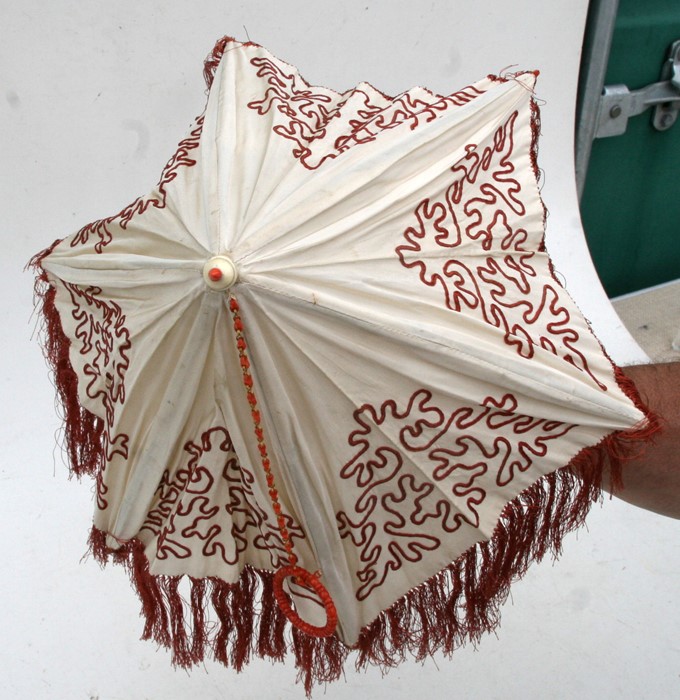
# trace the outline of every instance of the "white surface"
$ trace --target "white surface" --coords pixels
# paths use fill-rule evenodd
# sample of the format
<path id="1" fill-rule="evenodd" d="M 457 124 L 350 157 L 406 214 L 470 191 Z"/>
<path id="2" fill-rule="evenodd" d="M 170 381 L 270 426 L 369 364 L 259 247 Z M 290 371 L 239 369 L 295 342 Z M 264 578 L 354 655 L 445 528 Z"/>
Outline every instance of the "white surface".
<path id="1" fill-rule="evenodd" d="M 545 102 L 539 163 L 546 173 L 543 194 L 550 211 L 548 240 L 559 273 L 616 360 L 630 362 L 639 351 L 596 309 L 604 307 L 581 241 L 572 164 L 572 108 L 585 3 L 581 0 L 494 2 L 284 2 L 207 2 L 171 5 L 166 2 L 31 2 L 0 5 L 2 86 L 0 199 L 3 212 L 2 300 L 1 517 L 6 552 L 1 594 L 0 696 L 21 699 L 84 698 L 139 700 L 147 698 L 303 698 L 291 667 L 254 663 L 240 676 L 211 663 L 190 673 L 171 669 L 167 653 L 137 640 L 141 630 L 137 602 L 122 570 L 112 566 L 102 573 L 92 561 L 80 563 L 91 518 L 90 485 L 69 482 L 54 440 L 59 424 L 45 366 L 32 335 L 32 279 L 20 271 L 31 254 L 93 219 L 111 214 L 148 190 L 204 102 L 201 61 L 222 33 L 251 38 L 299 67 L 308 80 L 343 90 L 365 79 L 390 94 L 419 83 L 446 92 L 509 65 L 542 71 L 537 93 Z M 675 633 L 680 619 L 675 598 L 680 567 L 679 524 L 612 500 L 592 512 L 588 530 L 570 538 L 560 564 L 535 566 L 513 590 L 498 636 L 458 651 L 453 659 L 404 664 L 382 679 L 377 671 L 359 675 L 348 669 L 346 680 L 314 694 L 326 698 L 390 697 L 541 698 L 668 698 L 680 695 L 680 648 Z"/>
<path id="2" fill-rule="evenodd" d="M 643 349 L 654 362 L 680 361 L 680 279 L 679 279 L 642 290 L 623 295 L 612 300 L 617 313 Z"/>

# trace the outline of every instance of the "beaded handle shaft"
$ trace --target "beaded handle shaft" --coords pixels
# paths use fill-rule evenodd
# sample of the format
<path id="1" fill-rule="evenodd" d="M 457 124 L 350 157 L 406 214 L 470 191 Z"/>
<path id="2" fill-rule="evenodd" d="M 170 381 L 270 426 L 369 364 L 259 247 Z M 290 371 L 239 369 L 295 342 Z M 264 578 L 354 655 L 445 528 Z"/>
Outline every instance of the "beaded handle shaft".
<path id="1" fill-rule="evenodd" d="M 290 535 L 280 501 L 265 440 L 261 414 L 259 409 L 248 355 L 243 323 L 238 302 L 232 295 L 229 300 L 229 307 L 232 314 L 237 346 L 246 394 L 249 405 L 262 468 L 265 474 L 268 491 L 274 513 L 277 519 L 278 530 L 287 556 L 288 564 L 276 571 L 274 578 L 274 596 L 279 606 L 289 621 L 297 628 L 311 636 L 324 637 L 332 635 L 337 625 L 338 619 L 337 611 L 330 595 L 318 576 L 297 565 L 298 559 L 294 552 Z M 320 598 L 326 612 L 326 624 L 322 626 L 315 626 L 303 620 L 293 608 L 283 586 L 285 580 L 292 577 L 299 584 L 313 591 Z"/>

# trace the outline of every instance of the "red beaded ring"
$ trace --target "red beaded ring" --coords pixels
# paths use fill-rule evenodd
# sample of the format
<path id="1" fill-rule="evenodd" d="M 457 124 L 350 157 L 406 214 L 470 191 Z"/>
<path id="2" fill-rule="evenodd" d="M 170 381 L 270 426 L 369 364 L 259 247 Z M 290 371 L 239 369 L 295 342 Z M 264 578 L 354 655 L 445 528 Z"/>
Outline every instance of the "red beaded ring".
<path id="1" fill-rule="evenodd" d="M 294 566 L 286 566 L 275 572 L 273 584 L 275 598 L 282 611 L 293 625 L 310 636 L 317 637 L 326 637 L 332 635 L 337 626 L 338 620 L 337 610 L 329 593 L 320 580 L 318 576 L 300 567 Z M 290 577 L 296 577 L 296 582 L 315 592 L 323 603 L 327 617 L 325 626 L 316 626 L 303 620 L 293 608 L 289 599 L 283 588 L 283 581 Z"/>

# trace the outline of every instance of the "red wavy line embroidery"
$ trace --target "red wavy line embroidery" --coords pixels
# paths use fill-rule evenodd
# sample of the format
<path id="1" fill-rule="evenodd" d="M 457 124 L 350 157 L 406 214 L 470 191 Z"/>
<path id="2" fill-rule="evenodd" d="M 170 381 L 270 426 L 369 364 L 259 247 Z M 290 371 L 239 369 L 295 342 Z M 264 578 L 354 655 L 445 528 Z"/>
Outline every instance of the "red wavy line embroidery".
<path id="1" fill-rule="evenodd" d="M 63 283 L 71 299 L 71 316 L 77 324 L 74 333 L 75 345 L 80 355 L 86 358 L 83 368 L 83 374 L 87 381 L 85 392 L 88 397 L 102 405 L 106 425 L 103 432 L 104 463 L 96 478 L 97 505 L 102 510 L 109 506 L 105 496 L 109 489 L 104 482 L 105 467 L 116 455 L 124 459 L 128 458 L 129 435 L 123 434 L 113 434 L 116 406 L 125 403 L 125 375 L 129 366 L 130 334 L 125 325 L 126 318 L 118 304 L 100 298 L 101 289 L 93 286 L 84 289 L 74 284 Z"/>
<path id="2" fill-rule="evenodd" d="M 539 275 L 536 263 L 545 265 L 545 260 L 538 258 L 539 252 L 526 247 L 528 235 L 522 224 L 527 208 L 524 193 L 516 175 L 515 129 L 519 113 L 514 112 L 493 134 L 489 144 L 467 144 L 463 158 L 451 167 L 453 179 L 442 196 L 423 199 L 413 212 L 415 222 L 404 231 L 405 243 L 396 247 L 395 251 L 402 265 L 417 272 L 422 283 L 441 291 L 444 304 L 453 311 L 466 313 L 502 331 L 504 342 L 524 358 L 533 358 L 537 347 L 553 353 L 590 376 L 601 389 L 607 389 L 592 373 L 585 355 L 579 348 L 579 334 L 571 325 L 571 313 L 561 301 L 558 287 L 551 277 Z"/>
<path id="3" fill-rule="evenodd" d="M 406 93 L 394 99 L 381 95 L 384 103 L 376 105 L 366 91 L 359 89 L 349 92 L 332 109 L 330 92 L 316 91 L 294 72 L 286 72 L 273 60 L 256 56 L 250 62 L 256 69 L 257 76 L 263 79 L 267 87 L 262 97 L 247 104 L 261 116 L 275 109 L 283 118 L 283 122 L 273 127 L 273 132 L 294 143 L 292 154 L 307 169 L 314 170 L 352 147 L 373 141 L 380 132 L 407 123 L 411 130 L 436 118 L 437 114 L 455 106 L 463 105 L 484 93 L 471 85 L 454 94 L 427 102 Z M 348 119 L 343 134 L 331 141 L 327 138 L 328 130 L 334 119 L 340 119 L 344 109 L 351 109 L 356 115 Z"/>
<path id="4" fill-rule="evenodd" d="M 196 162 L 189 154 L 199 146 L 204 120 L 203 114 L 196 120 L 195 125 L 189 136 L 180 142 L 176 151 L 164 168 L 154 194 L 144 197 L 140 197 L 115 215 L 87 224 L 77 232 L 70 242 L 71 247 L 86 244 L 93 235 L 98 239 L 94 246 L 96 252 L 101 253 L 104 247 L 110 243 L 113 237 L 110 225 L 115 224 L 125 230 L 134 216 L 143 214 L 150 207 L 162 210 L 166 205 L 167 191 L 166 186 L 176 178 L 180 167 L 192 167 Z"/>
<path id="5" fill-rule="evenodd" d="M 273 569 L 287 563 L 287 555 L 273 517 L 258 505 L 252 487 L 254 480 L 253 474 L 239 463 L 227 429 L 222 427 L 214 427 L 202 433 L 198 442 L 188 441 L 183 448 L 188 457 L 186 465 L 178 469 L 171 479 L 167 469 L 157 490 L 157 503 L 150 511 L 142 528 L 157 536 L 156 555 L 159 559 L 186 559 L 194 556 L 217 557 L 228 565 L 236 565 L 250 546 L 268 552 Z M 304 533 L 289 514 L 283 513 L 292 540 L 304 538 Z"/>
<path id="6" fill-rule="evenodd" d="M 504 489 L 520 474 L 530 469 L 535 460 L 548 455 L 549 443 L 567 434 L 573 425 L 526 416 L 517 412 L 519 402 L 510 394 L 485 398 L 480 406 L 463 406 L 447 413 L 435 404 L 430 390 L 415 391 L 402 411 L 392 399 L 379 406 L 364 405 L 353 414 L 358 428 L 348 436 L 348 444 L 357 451 L 340 471 L 341 479 L 351 481 L 360 493 L 351 511 L 341 510 L 336 515 L 341 537 L 350 540 L 359 551 L 361 566 L 354 574 L 360 583 L 355 597 L 364 600 L 407 562 L 419 562 L 427 552 L 438 549 L 446 537 L 464 525 L 477 527 L 480 521 L 479 508 L 487 497 L 489 487 Z"/>

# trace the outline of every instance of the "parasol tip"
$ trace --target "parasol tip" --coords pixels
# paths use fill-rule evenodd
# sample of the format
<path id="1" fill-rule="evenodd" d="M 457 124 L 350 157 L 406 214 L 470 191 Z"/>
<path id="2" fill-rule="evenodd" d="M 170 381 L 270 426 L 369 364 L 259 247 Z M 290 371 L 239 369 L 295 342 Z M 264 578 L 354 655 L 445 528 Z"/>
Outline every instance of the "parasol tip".
<path id="1" fill-rule="evenodd" d="M 231 288 L 236 282 L 238 278 L 238 271 L 234 262 L 228 256 L 215 256 L 207 261 L 203 268 L 203 278 L 207 286 L 211 289 L 217 291 L 225 291 Z"/>

